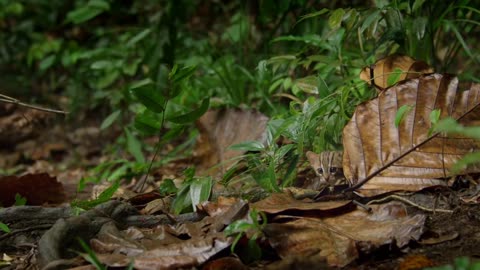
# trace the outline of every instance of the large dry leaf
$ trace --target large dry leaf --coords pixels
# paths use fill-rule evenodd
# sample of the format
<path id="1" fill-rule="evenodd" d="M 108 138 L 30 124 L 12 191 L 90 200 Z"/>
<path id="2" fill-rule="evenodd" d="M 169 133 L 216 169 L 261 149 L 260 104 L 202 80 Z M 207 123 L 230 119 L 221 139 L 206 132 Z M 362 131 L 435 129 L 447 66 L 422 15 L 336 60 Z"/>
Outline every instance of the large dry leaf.
<path id="1" fill-rule="evenodd" d="M 62 184 L 57 181 L 56 177 L 52 177 L 45 173 L 41 173 L 37 174 L 27 174 L 21 177 L 13 176 L 7 176 L 0 178 L 0 206 L 6 207 L 14 204 L 16 193 L 26 198 L 28 205 L 41 205 L 47 203 L 52 203 L 57 204 L 65 201 L 65 193 Z"/>
<path id="2" fill-rule="evenodd" d="M 313 256 L 318 255 L 325 258 L 329 266 L 343 267 L 358 258 L 360 249 L 364 252 L 372 251 L 382 245 L 395 243 L 399 247 L 403 247 L 412 239 L 419 239 L 423 231 L 425 219 L 424 215 L 409 216 L 404 205 L 397 202 L 393 202 L 382 205 L 373 205 L 370 213 L 361 208 L 346 214 L 318 219 L 312 218 L 304 218 L 285 223 L 269 223 L 265 229 L 265 233 L 272 246 L 282 258 L 292 256 Z"/>
<path id="3" fill-rule="evenodd" d="M 429 130 L 432 126 L 429 117 L 432 110 L 437 109 L 441 110 L 441 119 L 450 116 L 460 121 L 464 125 L 475 125 L 480 118 L 480 111 L 478 107 L 480 100 L 480 85 L 473 84 L 465 90 L 458 89 L 458 78 L 449 75 L 433 74 L 419 78 L 405 81 L 385 91 L 377 98 L 359 105 L 350 121 L 343 130 L 344 157 L 343 164 L 345 176 L 354 185 L 370 178 L 358 191 L 365 196 L 395 190 L 408 190 L 415 191 L 433 185 L 439 185 L 445 182 L 433 178 L 443 178 L 449 175 L 448 169 L 465 154 L 480 149 L 480 142 L 472 139 L 459 136 L 447 137 L 437 136 L 429 140 Z M 404 105 L 411 106 L 411 110 L 405 115 L 403 120 L 397 128 L 394 123 L 397 110 Z M 465 172 L 480 172 L 480 166 L 471 166 Z"/>

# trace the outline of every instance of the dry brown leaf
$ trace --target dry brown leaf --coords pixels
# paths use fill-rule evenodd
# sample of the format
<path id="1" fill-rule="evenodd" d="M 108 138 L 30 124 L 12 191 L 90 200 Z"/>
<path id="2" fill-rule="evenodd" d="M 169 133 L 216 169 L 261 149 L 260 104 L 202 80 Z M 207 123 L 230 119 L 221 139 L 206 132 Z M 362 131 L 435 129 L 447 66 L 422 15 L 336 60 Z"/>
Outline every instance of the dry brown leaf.
<path id="1" fill-rule="evenodd" d="M 300 215 L 306 211 L 315 211 L 319 213 L 325 213 L 339 212 L 343 213 L 347 210 L 351 208 L 353 202 L 349 201 L 336 201 L 314 202 L 310 200 L 296 200 L 290 193 L 287 192 L 283 193 L 275 193 L 265 199 L 258 202 L 252 204 L 252 208 L 259 210 L 268 214 L 279 214 L 284 213 L 288 211 L 291 215 L 291 212 L 296 212 Z"/>
<path id="2" fill-rule="evenodd" d="M 197 168 L 197 174 L 206 174 L 214 176 L 218 174 L 222 174 L 232 166 L 235 162 L 234 158 L 243 154 L 245 152 L 227 149 L 232 145 L 247 141 L 263 141 L 268 117 L 258 112 L 252 111 L 229 109 L 224 110 L 210 110 L 201 117 L 197 122 L 200 133 L 194 154 L 197 158 L 201 160 Z M 220 165 L 218 167 L 210 168 L 216 165 Z"/>
<path id="3" fill-rule="evenodd" d="M 45 173 L 41 173 L 39 174 L 28 174 L 20 177 L 14 176 L 8 176 L 0 178 L 0 204 L 5 207 L 15 203 L 15 196 L 17 193 L 26 198 L 28 205 L 41 205 L 47 203 L 61 203 L 65 201 L 65 193 L 62 184 L 57 181 L 56 177 L 51 177 Z"/>
<path id="4" fill-rule="evenodd" d="M 408 216 L 404 205 L 397 202 L 392 202 L 384 205 L 372 205 L 372 213 L 359 209 L 343 215 L 318 219 L 310 218 L 304 218 L 281 224 L 269 223 L 265 229 L 268 240 L 281 257 L 313 255 L 318 254 L 326 259 L 329 266 L 343 267 L 357 258 L 359 249 L 366 252 L 382 245 L 395 243 L 399 247 L 403 247 L 412 239 L 418 239 L 423 231 L 425 215 Z"/>
<path id="5" fill-rule="evenodd" d="M 432 68 L 429 65 L 422 61 L 418 61 L 408 56 L 404 55 L 394 54 L 380 60 L 370 67 L 363 68 L 360 74 L 360 78 L 370 84 L 372 84 L 372 79 L 375 87 L 379 91 L 384 91 L 388 86 L 388 77 L 392 75 L 400 69 L 403 73 L 399 76 L 398 81 L 406 80 L 420 77 L 425 74 L 429 74 L 434 72 Z"/>
<path id="6" fill-rule="evenodd" d="M 464 155 L 480 149 L 480 141 L 460 136 L 450 137 L 437 136 L 429 140 L 429 131 L 431 127 L 430 114 L 435 108 L 441 110 L 441 118 L 452 117 L 459 120 L 464 125 L 475 125 L 480 118 L 480 85 L 474 83 L 465 91 L 458 89 L 458 78 L 449 75 L 433 74 L 419 78 L 405 81 L 385 91 L 377 98 L 359 105 L 350 121 L 343 130 L 343 136 L 344 154 L 343 167 L 345 175 L 352 185 L 368 181 L 357 190 L 360 194 L 370 195 L 397 190 L 405 190 L 416 191 L 429 186 L 446 184 L 445 182 L 434 178 L 442 178 L 449 175 L 448 169 Z M 397 129 L 395 125 L 395 117 L 399 108 L 404 105 L 411 106 L 411 110 L 406 114 Z M 471 166 L 464 172 L 480 172 L 480 166 Z"/>

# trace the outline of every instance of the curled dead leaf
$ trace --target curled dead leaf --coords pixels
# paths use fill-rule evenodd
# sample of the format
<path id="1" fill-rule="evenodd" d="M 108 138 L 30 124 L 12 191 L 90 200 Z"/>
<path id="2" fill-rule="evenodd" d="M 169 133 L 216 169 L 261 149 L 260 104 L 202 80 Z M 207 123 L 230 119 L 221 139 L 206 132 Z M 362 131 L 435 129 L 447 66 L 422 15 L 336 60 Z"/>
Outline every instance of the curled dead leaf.
<path id="1" fill-rule="evenodd" d="M 360 74 L 360 78 L 369 84 L 373 84 L 378 91 L 382 91 L 399 81 L 411 79 L 420 77 L 425 74 L 429 74 L 434 72 L 432 68 L 426 63 L 422 61 L 417 61 L 409 56 L 403 55 L 395 54 L 379 60 L 374 64 L 372 66 L 363 68 Z"/>

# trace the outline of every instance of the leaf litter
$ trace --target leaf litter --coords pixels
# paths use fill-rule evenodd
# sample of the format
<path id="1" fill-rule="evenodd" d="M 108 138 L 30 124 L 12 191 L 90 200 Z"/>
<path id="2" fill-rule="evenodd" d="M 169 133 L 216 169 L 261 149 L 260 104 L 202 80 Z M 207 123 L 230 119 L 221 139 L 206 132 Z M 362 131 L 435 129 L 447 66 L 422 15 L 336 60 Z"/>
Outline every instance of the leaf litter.
<path id="1" fill-rule="evenodd" d="M 377 99 L 360 105 L 346 130 L 351 141 L 344 141 L 345 152 L 344 167 L 348 179 L 353 186 L 375 173 L 377 174 L 354 191 L 363 197 L 347 197 L 342 200 L 325 200 L 328 196 L 308 193 L 300 200 L 289 192 L 274 194 L 262 200 L 248 203 L 237 198 L 216 196 L 217 200 L 196 206 L 197 212 L 175 216 L 170 214 L 169 200 L 158 194 L 134 199 L 130 195 L 127 202 L 111 200 L 75 217 L 68 206 L 51 207 L 48 213 L 38 209 L 37 223 L 45 222 L 48 229 L 39 242 L 37 262 L 44 266 L 61 261 L 70 267 L 86 264 L 72 250 L 81 251 L 75 240 L 78 236 L 85 239 L 101 262 L 112 267 L 127 267 L 132 264 L 138 269 L 173 269 L 227 264 L 231 261 L 239 270 L 246 266 L 242 261 L 229 255 L 233 239 L 222 232 L 235 221 L 253 222 L 249 214 L 253 209 L 265 213 L 268 223 L 262 230 L 262 237 L 257 241 L 264 250 L 263 262 L 250 264 L 249 268 L 290 269 L 305 265 L 311 268 L 342 267 L 350 269 L 392 268 L 421 260 L 427 266 L 444 263 L 456 256 L 466 255 L 477 256 L 479 225 L 478 192 L 460 193 L 453 183 L 464 182 L 476 183 L 475 179 L 448 181 L 443 168 L 449 166 L 478 144 L 474 141 L 460 136 L 429 139 L 429 113 L 439 107 L 442 117 L 452 116 L 467 125 L 477 120 L 476 99 L 468 98 L 476 95 L 477 85 L 458 90 L 456 78 L 437 74 L 427 75 L 423 73 L 413 78 L 397 78 L 394 87 L 384 87 L 393 80 L 376 81 L 384 88 Z M 264 129 L 247 125 L 257 118 L 265 125 L 268 119 L 254 112 L 238 111 L 211 112 L 214 118 L 223 118 L 215 129 L 215 120 L 208 120 L 202 124 L 204 130 L 215 130 L 214 134 L 203 134 L 211 148 L 196 150 L 198 161 L 205 173 L 223 174 L 232 166 L 231 160 L 244 153 L 227 152 L 231 144 L 247 140 L 262 140 Z M 21 229 L 12 224 L 12 212 L 30 211 L 30 206 L 0 209 L 0 221 L 9 223 L 15 231 Z M 408 111 L 395 130 L 395 110 L 404 104 L 411 105 L 413 109 Z M 14 237 L 3 233 L 0 236 L 0 248 L 11 248 L 11 242 L 1 242 Z M 246 124 L 246 135 L 231 133 L 232 127 Z M 362 119 L 379 119 L 383 120 L 372 126 Z M 72 141 L 63 146 L 50 147 L 51 151 L 68 148 Z M 248 245 L 240 240 L 235 249 L 247 249 Z M 469 167 L 463 174 L 479 172 L 475 167 Z M 215 172 L 207 169 L 216 164 L 223 164 Z M 373 131 L 359 142 L 364 130 Z M 29 216 L 23 212 L 15 222 Z M 384 165 L 388 165 L 380 174 L 376 172 Z M 29 240 L 37 241 L 41 233 Z M 405 159 L 394 160 L 405 153 Z M 434 211 L 448 208 L 450 212 Z M 37 157 L 49 157 L 47 152 Z M 85 150 L 85 157 L 93 153 Z M 48 220 L 55 215 L 59 220 Z M 432 99 L 438 95 L 445 99 Z M 379 111 L 386 113 L 379 117 Z M 447 249 L 451 255 L 445 256 Z"/>

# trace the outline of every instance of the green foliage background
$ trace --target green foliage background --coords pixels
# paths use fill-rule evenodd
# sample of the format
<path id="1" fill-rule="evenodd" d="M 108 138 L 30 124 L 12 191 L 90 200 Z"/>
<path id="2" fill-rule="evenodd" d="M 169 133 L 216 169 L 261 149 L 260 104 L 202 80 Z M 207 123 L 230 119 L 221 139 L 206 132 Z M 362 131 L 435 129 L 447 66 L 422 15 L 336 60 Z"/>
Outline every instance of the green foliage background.
<path id="1" fill-rule="evenodd" d="M 257 109 L 271 117 L 267 144 L 248 156 L 249 172 L 252 178 L 266 190 L 278 190 L 277 184 L 289 185 L 295 177 L 295 165 L 302 159 L 305 150 L 341 149 L 341 131 L 357 104 L 377 94 L 358 78 L 361 68 L 373 64 L 376 59 L 395 53 L 403 53 L 427 62 L 438 72 L 458 73 L 462 80 L 478 81 L 478 31 L 480 11 L 477 1 L 406 0 L 345 1 L 270 0 L 250 1 L 151 0 L 127 1 L 97 0 L 42 0 L 30 1 L 0 0 L 0 92 L 18 98 L 62 108 L 71 112 L 72 122 L 94 114 L 103 119 L 102 130 L 121 125 L 123 132 L 123 145 L 136 161 L 118 160 L 99 169 L 99 173 L 115 174 L 118 179 L 129 172 L 138 173 L 146 170 L 144 152 L 153 150 L 138 140 L 145 134 L 160 134 L 163 144 L 185 133 L 185 141 L 192 136 L 193 122 L 209 107 L 236 107 Z M 276 141 L 281 137 L 288 139 L 291 145 L 277 146 Z"/>

